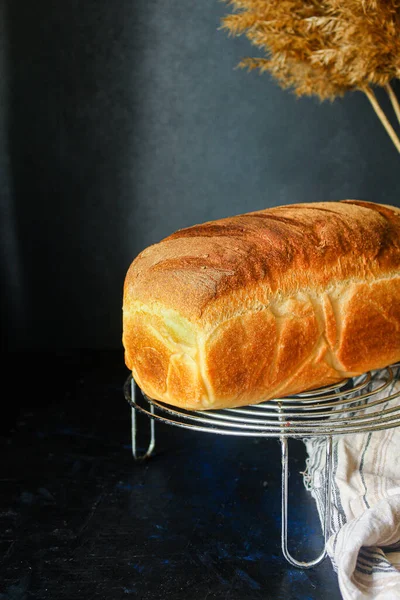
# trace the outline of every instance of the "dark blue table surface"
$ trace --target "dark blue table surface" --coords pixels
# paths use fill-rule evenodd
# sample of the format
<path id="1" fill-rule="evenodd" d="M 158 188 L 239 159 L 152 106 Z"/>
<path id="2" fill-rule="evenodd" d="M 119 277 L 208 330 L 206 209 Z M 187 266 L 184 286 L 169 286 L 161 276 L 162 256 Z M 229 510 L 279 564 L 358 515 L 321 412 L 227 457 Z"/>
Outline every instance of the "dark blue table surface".
<path id="1" fill-rule="evenodd" d="M 71 351 L 29 355 L 15 354 L 5 358 L 11 394 L 3 399 L 3 407 L 9 406 L 1 421 L 0 568 L 0 600 L 39 600 L 105 599 L 176 600 L 341 599 L 336 576 L 328 559 L 310 571 L 292 568 L 281 555 L 281 523 L 280 442 L 194 432 L 156 422 L 156 452 L 150 460 L 135 462 L 131 454 L 130 409 L 123 395 L 123 386 L 128 374 L 121 351 Z M 301 473 L 305 466 L 305 450 L 301 441 L 290 440 L 289 544 L 292 554 L 305 561 L 319 554 L 322 544 L 321 529 L 313 499 L 304 488 Z M 139 418 L 140 442 L 145 443 L 149 426 L 147 417 Z M 17 381 L 11 367 L 16 368 Z"/>

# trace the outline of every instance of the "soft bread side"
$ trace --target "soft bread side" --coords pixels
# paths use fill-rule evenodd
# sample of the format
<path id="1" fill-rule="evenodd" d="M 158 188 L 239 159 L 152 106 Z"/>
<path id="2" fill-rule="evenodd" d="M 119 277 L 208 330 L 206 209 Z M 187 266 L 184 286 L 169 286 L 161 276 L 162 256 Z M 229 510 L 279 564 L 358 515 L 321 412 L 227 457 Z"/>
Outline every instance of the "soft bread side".
<path id="1" fill-rule="evenodd" d="M 123 301 L 123 340 L 126 364 L 138 384 L 147 395 L 173 405 L 199 410 L 246 405 L 314 388 L 400 361 L 400 210 L 394 207 L 357 201 L 291 205 L 273 208 L 207 223 L 179 231 L 143 251 L 131 264 L 125 279 Z"/>

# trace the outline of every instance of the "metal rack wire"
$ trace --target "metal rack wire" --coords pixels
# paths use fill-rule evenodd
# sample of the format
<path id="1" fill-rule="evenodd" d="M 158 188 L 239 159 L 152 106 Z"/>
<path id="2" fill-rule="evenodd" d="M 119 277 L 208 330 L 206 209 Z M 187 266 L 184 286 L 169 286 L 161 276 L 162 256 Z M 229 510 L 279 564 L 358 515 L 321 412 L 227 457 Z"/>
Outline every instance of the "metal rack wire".
<path id="1" fill-rule="evenodd" d="M 393 367 L 388 367 L 374 374 L 369 372 L 356 379 L 347 379 L 333 385 L 309 392 L 238 408 L 202 411 L 188 411 L 151 399 L 142 393 L 131 376 L 125 382 L 124 395 L 131 407 L 132 430 L 132 456 L 137 460 L 150 457 L 155 448 L 155 420 L 171 425 L 216 434 L 280 439 L 282 462 L 281 543 L 283 555 L 291 565 L 304 569 L 314 567 L 326 557 L 326 544 L 330 534 L 332 469 L 332 436 L 376 431 L 400 426 L 400 392 L 391 393 L 390 389 L 394 378 Z M 307 562 L 295 559 L 288 550 L 288 438 L 303 439 L 322 436 L 326 440 L 325 497 L 323 536 L 325 541 L 323 551 L 315 559 Z M 150 439 L 147 449 L 141 455 L 137 446 L 137 411 L 150 417 Z"/>

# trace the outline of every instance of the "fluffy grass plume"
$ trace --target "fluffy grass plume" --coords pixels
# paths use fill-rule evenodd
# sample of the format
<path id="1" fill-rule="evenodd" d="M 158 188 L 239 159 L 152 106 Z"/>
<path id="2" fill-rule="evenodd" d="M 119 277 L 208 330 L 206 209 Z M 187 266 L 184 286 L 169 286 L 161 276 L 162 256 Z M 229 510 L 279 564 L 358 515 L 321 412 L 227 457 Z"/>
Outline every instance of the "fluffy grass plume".
<path id="1" fill-rule="evenodd" d="M 400 0 L 223 0 L 233 10 L 222 19 L 222 27 L 231 35 L 246 35 L 252 44 L 262 51 L 262 56 L 244 58 L 240 63 L 241 67 L 270 73 L 283 88 L 290 88 L 299 96 L 314 95 L 322 100 L 333 99 L 350 91 L 358 90 L 365 93 L 397 149 L 400 153 L 400 139 L 379 104 L 373 90 L 377 86 L 385 88 L 400 123 L 400 105 L 391 85 L 392 81 L 400 78 Z"/>

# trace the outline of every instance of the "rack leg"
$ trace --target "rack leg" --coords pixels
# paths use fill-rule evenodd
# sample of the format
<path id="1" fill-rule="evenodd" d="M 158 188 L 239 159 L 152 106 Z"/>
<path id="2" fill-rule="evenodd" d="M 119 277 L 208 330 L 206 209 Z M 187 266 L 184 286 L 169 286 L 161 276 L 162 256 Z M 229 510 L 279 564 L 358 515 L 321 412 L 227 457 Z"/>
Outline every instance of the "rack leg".
<path id="1" fill-rule="evenodd" d="M 311 568 L 323 561 L 326 556 L 326 545 L 329 538 L 330 530 L 331 508 L 332 463 L 332 436 L 326 437 L 326 457 L 325 476 L 324 480 L 325 488 L 324 525 L 323 529 L 324 539 L 324 548 L 320 555 L 313 560 L 306 562 L 299 561 L 292 557 L 288 550 L 288 442 L 287 438 L 281 438 L 282 464 L 282 503 L 281 507 L 282 517 L 281 542 L 283 555 L 290 564 L 298 568 L 305 569 Z"/>
<path id="2" fill-rule="evenodd" d="M 132 449 L 132 453 L 135 460 L 142 460 L 147 458 L 151 456 L 154 450 L 155 446 L 155 422 L 153 418 L 150 418 L 150 441 L 147 449 L 145 453 L 140 454 L 137 447 L 137 419 L 136 410 L 133 406 L 131 409 L 131 429 Z M 131 397 L 135 399 L 135 404 L 137 404 L 139 391 L 133 379 L 132 378 L 131 387 Z M 150 405 L 150 412 L 154 415 L 154 409 L 153 405 Z"/>

